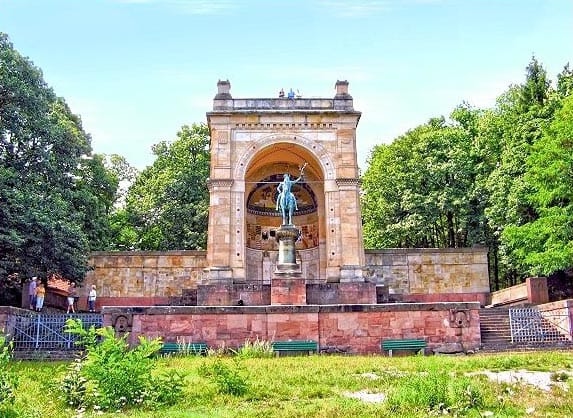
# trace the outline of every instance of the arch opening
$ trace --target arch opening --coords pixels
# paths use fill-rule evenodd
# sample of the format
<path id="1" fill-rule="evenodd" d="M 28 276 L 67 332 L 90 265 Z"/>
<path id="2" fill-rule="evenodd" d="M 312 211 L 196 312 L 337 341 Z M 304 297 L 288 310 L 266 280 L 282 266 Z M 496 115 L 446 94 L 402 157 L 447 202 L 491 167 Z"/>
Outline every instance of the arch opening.
<path id="1" fill-rule="evenodd" d="M 247 281 L 259 280 L 270 282 L 272 272 L 276 264 L 278 253 L 278 244 L 275 238 L 275 232 L 280 227 L 282 219 L 280 212 L 276 210 L 277 187 L 286 172 L 293 178 L 300 176 L 300 168 L 306 163 L 303 180 L 292 187 L 297 200 L 298 208 L 293 217 L 293 224 L 301 231 L 295 245 L 299 262 L 308 282 L 320 279 L 320 246 L 321 238 L 324 234 L 324 177 L 322 167 L 317 158 L 307 149 L 299 145 L 286 142 L 277 142 L 262 148 L 255 154 L 251 156 L 250 163 L 245 172 L 245 243 L 247 258 Z"/>

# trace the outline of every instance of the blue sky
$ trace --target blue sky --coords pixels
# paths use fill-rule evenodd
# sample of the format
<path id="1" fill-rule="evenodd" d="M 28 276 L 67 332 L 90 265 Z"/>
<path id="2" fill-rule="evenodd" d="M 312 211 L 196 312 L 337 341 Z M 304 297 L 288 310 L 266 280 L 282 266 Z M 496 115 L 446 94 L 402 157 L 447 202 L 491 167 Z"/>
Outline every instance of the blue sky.
<path id="1" fill-rule="evenodd" d="M 360 167 L 364 170 L 373 145 L 391 142 L 395 137 L 435 116 L 447 115 L 464 100 L 477 107 L 491 107 L 496 99 L 510 84 L 523 82 L 527 64 L 534 53 L 553 79 L 568 61 L 573 65 L 573 0 L 292 0 L 288 1 L 228 0 L 0 0 L 0 31 L 7 33 L 16 49 L 42 69 L 46 82 L 81 116 L 85 130 L 92 135 L 93 152 L 124 155 L 130 163 L 140 169 L 154 162 L 150 146 L 162 140 L 173 140 L 182 125 L 205 121 L 216 91 L 217 79 L 230 79 L 233 97 L 276 97 L 280 88 L 299 89 L 303 96 L 333 97 L 336 79 L 348 80 L 356 111 L 363 112 L 357 135 Z"/>

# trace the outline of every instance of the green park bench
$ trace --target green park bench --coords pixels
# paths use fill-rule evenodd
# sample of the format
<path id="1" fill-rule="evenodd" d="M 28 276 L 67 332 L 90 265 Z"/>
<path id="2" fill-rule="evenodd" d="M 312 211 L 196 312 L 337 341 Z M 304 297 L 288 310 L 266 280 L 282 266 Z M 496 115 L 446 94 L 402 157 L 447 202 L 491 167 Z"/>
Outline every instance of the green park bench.
<path id="1" fill-rule="evenodd" d="M 398 340 L 383 340 L 381 344 L 382 351 L 388 351 L 390 357 L 392 357 L 393 351 L 401 351 L 399 350 L 420 352 L 420 351 L 425 349 L 427 345 L 425 340 L 421 339 L 402 339 Z"/>
<path id="2" fill-rule="evenodd" d="M 272 342 L 272 348 L 274 352 L 278 355 L 281 353 L 300 353 L 305 352 L 309 354 L 313 353 L 318 353 L 318 345 L 317 341 L 307 340 L 302 341 L 298 340 L 292 341 L 276 341 Z"/>
<path id="3" fill-rule="evenodd" d="M 207 353 L 208 347 L 206 343 L 199 342 L 187 343 L 165 342 L 159 352 L 159 354 L 167 355 L 174 354 L 183 354 L 206 355 Z"/>

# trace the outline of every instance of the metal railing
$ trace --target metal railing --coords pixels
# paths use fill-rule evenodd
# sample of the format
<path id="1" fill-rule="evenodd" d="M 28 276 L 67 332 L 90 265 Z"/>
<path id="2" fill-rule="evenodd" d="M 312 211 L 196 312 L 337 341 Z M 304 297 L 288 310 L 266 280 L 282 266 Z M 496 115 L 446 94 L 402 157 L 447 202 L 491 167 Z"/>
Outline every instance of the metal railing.
<path id="1" fill-rule="evenodd" d="M 97 328 L 102 327 L 103 319 L 102 315 L 98 314 L 39 314 L 32 312 L 26 314 L 12 315 L 8 318 L 5 331 L 12 343 L 15 351 L 26 350 L 79 350 L 84 347 L 75 344 L 79 337 L 64 331 L 66 321 L 71 318 L 81 319 L 83 325 L 86 329 L 93 325 Z"/>
<path id="2" fill-rule="evenodd" d="M 511 343 L 554 343 L 567 341 L 571 340 L 571 330 L 558 326 L 562 315 L 565 319 L 566 314 L 542 312 L 536 307 L 528 308 L 513 308 L 509 309 L 509 313 L 511 336 Z"/>

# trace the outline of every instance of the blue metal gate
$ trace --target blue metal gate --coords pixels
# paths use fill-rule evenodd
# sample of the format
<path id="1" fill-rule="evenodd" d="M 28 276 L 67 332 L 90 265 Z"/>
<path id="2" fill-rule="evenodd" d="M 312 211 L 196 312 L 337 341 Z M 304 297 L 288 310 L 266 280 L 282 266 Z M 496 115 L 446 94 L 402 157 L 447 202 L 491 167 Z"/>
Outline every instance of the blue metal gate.
<path id="1" fill-rule="evenodd" d="M 529 307 L 527 308 L 513 308 L 509 309 L 511 336 L 512 343 L 539 343 L 548 344 L 571 341 L 571 330 L 564 328 L 559 325 L 569 318 L 557 310 L 556 312 L 548 311 L 541 311 L 536 307 Z"/>
<path id="2" fill-rule="evenodd" d="M 14 351 L 35 350 L 78 350 L 84 348 L 75 344 L 79 337 L 64 331 L 66 321 L 71 318 L 76 318 L 81 320 L 83 325 L 86 329 L 93 325 L 97 328 L 102 327 L 103 319 L 102 315 L 98 314 L 39 314 L 31 312 L 26 314 L 11 315 L 8 319 L 5 332 L 13 343 Z"/>

